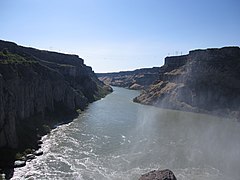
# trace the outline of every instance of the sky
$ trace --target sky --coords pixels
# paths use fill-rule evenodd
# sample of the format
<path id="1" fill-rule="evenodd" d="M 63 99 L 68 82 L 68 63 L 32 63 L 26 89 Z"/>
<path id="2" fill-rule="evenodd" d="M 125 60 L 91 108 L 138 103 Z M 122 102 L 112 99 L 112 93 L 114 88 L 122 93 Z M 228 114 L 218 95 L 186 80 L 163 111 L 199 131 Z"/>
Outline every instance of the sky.
<path id="1" fill-rule="evenodd" d="M 217 48 L 225 46 L 240 46 L 240 0 L 132 0 L 0 0 L 0 39 L 15 42 L 20 45 L 29 46 L 40 49 L 79 55 L 87 65 L 92 67 L 95 72 L 111 72 L 157 66 L 163 66 L 165 56 L 186 54 L 191 50 L 196 49 Z"/>

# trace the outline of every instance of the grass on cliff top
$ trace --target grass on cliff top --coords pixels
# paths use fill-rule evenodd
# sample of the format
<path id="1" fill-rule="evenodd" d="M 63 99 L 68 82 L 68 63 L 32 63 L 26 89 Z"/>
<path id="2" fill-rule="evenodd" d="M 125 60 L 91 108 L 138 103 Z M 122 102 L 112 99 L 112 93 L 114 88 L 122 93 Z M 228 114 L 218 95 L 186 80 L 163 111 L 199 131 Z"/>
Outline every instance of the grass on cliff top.
<path id="1" fill-rule="evenodd" d="M 4 49 L 5 50 L 0 51 L 0 64 L 28 64 L 35 63 L 37 62 L 31 59 L 27 60 L 27 59 L 17 54 L 12 54 L 14 53 L 8 52 L 8 51 Z"/>

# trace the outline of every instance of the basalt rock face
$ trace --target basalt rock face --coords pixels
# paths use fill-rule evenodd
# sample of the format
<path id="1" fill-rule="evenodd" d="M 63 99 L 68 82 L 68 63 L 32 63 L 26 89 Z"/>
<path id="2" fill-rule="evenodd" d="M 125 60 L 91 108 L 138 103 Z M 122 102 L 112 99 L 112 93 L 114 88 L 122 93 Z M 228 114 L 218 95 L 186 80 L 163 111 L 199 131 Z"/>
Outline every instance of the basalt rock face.
<path id="1" fill-rule="evenodd" d="M 139 96 L 134 99 L 135 102 L 139 102 L 145 104 L 153 105 L 161 107 L 187 111 L 200 112 L 236 117 L 240 117 L 240 110 L 239 106 L 240 100 L 240 47 L 225 47 L 218 49 L 211 49 L 190 51 L 188 55 L 175 57 L 169 57 L 165 59 L 165 65 L 171 65 L 178 64 L 178 67 L 163 73 L 158 79 L 158 80 Z M 179 59 L 181 62 L 178 63 Z"/>
<path id="2" fill-rule="evenodd" d="M 177 180 L 175 176 L 171 170 L 166 169 L 164 170 L 154 170 L 141 176 L 139 179 L 140 180 Z"/>
<path id="3" fill-rule="evenodd" d="M 92 69 L 84 64 L 82 59 L 75 55 L 69 55 L 45 51 L 19 46 L 14 43 L 4 41 L 0 41 L 0 149 L 12 148 L 17 149 L 23 149 L 33 144 L 40 137 L 37 137 L 43 127 L 44 124 L 50 125 L 55 123 L 54 118 L 56 114 L 61 121 L 65 121 L 62 115 L 71 115 L 75 114 L 77 109 L 83 110 L 89 103 L 94 101 L 103 97 L 111 91 L 110 87 L 105 85 L 99 81 Z"/>
<path id="4" fill-rule="evenodd" d="M 117 86 L 135 90 L 141 90 L 149 88 L 149 86 L 153 84 L 157 81 L 161 79 L 165 78 L 164 73 L 169 72 L 185 64 L 187 60 L 187 56 L 180 56 L 176 58 L 168 57 L 167 58 L 166 57 L 164 66 L 160 67 L 146 68 L 139 69 L 132 71 L 125 71 L 109 73 L 97 73 L 98 78 L 106 84 L 114 86 Z"/>
<path id="5" fill-rule="evenodd" d="M 124 87 L 126 88 L 138 90 L 147 88 L 147 87 L 157 80 L 158 77 L 162 70 L 161 68 L 157 67 L 152 67 L 154 68 L 149 68 L 139 69 L 132 71 L 125 71 L 110 73 L 99 73 L 97 74 L 98 78 L 106 84 L 114 86 Z"/>

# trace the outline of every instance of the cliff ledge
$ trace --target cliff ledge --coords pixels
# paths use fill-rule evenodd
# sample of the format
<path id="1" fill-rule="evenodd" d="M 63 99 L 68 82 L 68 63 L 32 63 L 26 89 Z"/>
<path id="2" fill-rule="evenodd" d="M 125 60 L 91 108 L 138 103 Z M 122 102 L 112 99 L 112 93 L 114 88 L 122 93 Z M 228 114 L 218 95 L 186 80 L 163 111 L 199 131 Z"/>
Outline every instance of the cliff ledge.
<path id="1" fill-rule="evenodd" d="M 164 66 L 174 66 L 171 70 L 165 72 L 158 77 L 158 80 L 139 96 L 134 99 L 135 102 L 166 108 L 195 112 L 199 112 L 231 117 L 240 118 L 240 110 L 239 106 L 240 100 L 240 47 L 225 47 L 219 49 L 215 48 L 211 49 L 190 51 L 188 55 L 172 57 L 166 57 Z"/>
<path id="2" fill-rule="evenodd" d="M 88 104 L 105 96 L 111 91 L 110 87 L 103 84 L 96 76 L 92 69 L 84 64 L 83 60 L 75 55 L 70 55 L 53 52 L 39 50 L 32 48 L 23 47 L 11 42 L 0 41 L 0 155 L 0 166 L 5 166 L 5 162 L 18 151 L 22 151 L 28 148 L 32 148 L 37 149 L 39 145 L 37 143 L 39 137 L 49 131 L 50 128 L 59 123 L 63 123 L 69 121 L 78 114 L 76 110 L 83 110 Z"/>

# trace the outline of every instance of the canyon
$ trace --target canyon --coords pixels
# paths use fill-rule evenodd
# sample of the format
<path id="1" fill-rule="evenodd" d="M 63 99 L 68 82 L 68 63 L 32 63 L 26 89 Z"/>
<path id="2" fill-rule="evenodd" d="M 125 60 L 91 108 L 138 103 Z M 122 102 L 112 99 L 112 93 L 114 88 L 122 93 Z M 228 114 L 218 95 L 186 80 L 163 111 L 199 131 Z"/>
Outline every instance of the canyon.
<path id="1" fill-rule="evenodd" d="M 71 148 L 65 144 L 70 144 L 72 148 L 81 149 L 82 153 L 79 160 L 84 164 L 86 154 L 93 153 L 90 160 L 94 162 L 96 155 L 100 157 L 99 165 L 106 161 L 105 157 L 107 152 L 110 167 L 104 165 L 109 170 L 121 177 L 125 176 L 125 168 L 114 170 L 120 159 L 125 163 L 125 157 L 129 152 L 129 145 L 132 151 L 127 158 L 132 159 L 136 155 L 134 151 L 138 150 L 139 144 L 143 147 L 148 147 L 144 139 L 150 140 L 154 152 L 152 157 L 145 155 L 145 151 L 140 152 L 145 156 L 135 157 L 139 160 L 144 157 L 144 162 L 150 162 L 143 165 L 138 174 L 134 174 L 134 166 L 139 167 L 138 162 L 128 169 L 132 171 L 128 178 L 138 176 L 152 169 L 163 168 L 160 162 L 165 159 L 169 167 L 181 177 L 177 169 L 186 166 L 191 170 L 193 164 L 197 167 L 185 151 L 194 142 L 200 142 L 205 145 L 196 148 L 202 148 L 203 155 L 200 159 L 214 167 L 229 172 L 214 161 L 213 165 L 207 161 L 210 157 L 208 150 L 203 148 L 211 145 L 205 138 L 188 141 L 185 136 L 182 123 L 191 124 L 192 129 L 189 137 L 195 136 L 196 132 L 202 135 L 202 130 L 198 132 L 198 127 L 194 123 L 199 123 L 204 130 L 208 130 L 209 123 L 214 121 L 217 131 L 206 132 L 220 137 L 217 130 L 221 129 L 226 134 L 231 133 L 222 127 L 228 126 L 227 118 L 240 119 L 240 113 L 239 105 L 240 99 L 240 47 L 232 47 L 215 48 L 190 51 L 188 55 L 166 57 L 163 66 L 158 67 L 138 69 L 133 71 L 123 71 L 116 73 L 99 73 L 95 74 L 91 67 L 85 65 L 84 60 L 75 55 L 71 55 L 23 47 L 11 42 L 0 41 L 0 168 L 13 167 L 13 163 L 19 153 L 27 157 L 33 156 L 28 153 L 43 146 L 46 155 L 34 163 L 42 163 L 46 167 L 51 166 L 49 159 L 63 163 L 56 157 L 63 156 L 75 167 L 75 171 L 79 173 L 82 167 L 78 167 L 78 162 L 70 162 L 79 158 L 79 154 L 71 154 Z M 178 124 L 179 132 L 182 139 L 177 136 L 167 141 L 175 142 L 180 145 L 168 157 L 169 149 L 165 150 L 161 157 L 155 158 L 161 148 L 169 146 L 157 138 L 170 137 L 168 132 L 177 131 L 172 127 Z M 176 179 L 173 173 L 167 169 L 162 171 L 152 171 L 139 177 L 143 179 L 154 179 L 154 177 Z M 69 174 L 79 177 L 100 176 L 95 171 L 94 166 L 88 165 L 93 171 L 86 171 L 82 174 Z M 113 91 L 109 85 L 123 87 L 119 88 L 114 87 L 115 92 L 103 100 L 90 105 L 89 109 L 84 111 L 89 104 L 104 97 Z M 236 148 L 230 148 L 234 152 L 227 155 L 234 163 L 228 162 L 231 167 L 237 167 L 238 162 L 232 157 Z M 213 116 L 197 115 L 180 111 L 187 111 L 214 115 L 223 117 L 221 121 Z M 229 124 L 237 136 L 238 125 L 234 125 L 235 121 L 229 120 Z M 225 147 L 215 148 L 218 159 L 225 151 Z M 179 155 L 175 153 L 180 153 L 181 160 L 175 159 L 173 164 L 168 162 L 171 158 Z M 21 177 L 26 176 L 20 170 L 16 172 L 16 176 Z M 29 167 L 34 169 L 34 165 L 27 165 L 27 169 L 23 170 L 28 174 Z M 67 167 L 56 176 L 61 176 L 69 169 Z M 102 176 L 109 177 L 111 173 L 103 172 Z M 141 129 L 142 135 L 147 136 L 142 139 L 138 134 Z M 235 139 L 229 147 L 237 146 Z M 75 121 L 66 126 L 62 125 L 75 119 Z M 186 141 L 186 147 L 182 148 L 182 141 Z M 54 129 L 52 133 L 47 136 L 41 137 L 49 132 Z M 156 166 L 151 167 L 152 161 L 156 162 Z M 32 177 L 38 176 L 32 170 Z M 88 145 L 92 146 L 92 151 L 88 150 Z M 123 154 L 119 151 L 119 147 L 123 148 Z M 62 154 L 61 148 L 68 153 Z M 36 151 L 41 155 L 44 151 Z M 40 173 L 41 178 L 47 176 Z M 152 106 L 160 107 L 153 110 Z M 166 125 L 169 131 L 164 131 Z M 156 136 L 150 134 L 156 131 Z M 107 145 L 111 139 L 111 146 Z M 56 156 L 56 149 L 60 149 Z M 130 89 L 139 91 L 131 91 L 124 88 Z M 151 106 L 142 106 L 139 103 Z M 160 144 L 154 142 L 159 140 Z M 133 99 L 133 104 L 129 99 Z M 13 176 L 10 172 L 9 177 Z M 52 147 L 51 151 L 47 149 Z M 52 167 L 58 168 L 58 165 Z M 169 124 L 173 123 L 170 128 Z"/>
<path id="2" fill-rule="evenodd" d="M 0 41 L 0 153 L 1 151 L 0 165 L 5 166 L 9 159 L 13 159 L 16 152 L 23 151 L 27 148 L 32 148 L 36 149 L 40 146 L 37 143 L 40 137 L 50 131 L 50 129 L 59 124 L 71 121 L 78 113 L 86 108 L 88 104 L 103 97 L 112 91 L 110 87 L 105 85 L 100 81 L 97 78 L 91 67 L 85 65 L 83 60 L 76 55 L 70 55 L 40 50 L 19 46 L 15 43 L 4 41 Z"/>
<path id="3" fill-rule="evenodd" d="M 126 72 L 98 74 L 99 79 L 107 84 L 134 89 L 139 89 L 143 91 L 138 97 L 134 98 L 134 102 L 136 102 L 148 105 L 152 105 L 163 108 L 211 114 L 220 116 L 224 116 L 239 119 L 240 115 L 239 103 L 240 101 L 240 47 L 224 47 L 222 48 L 213 48 L 201 50 L 196 50 L 190 51 L 188 55 L 165 57 L 164 66 Z M 148 74 L 151 74 L 151 81 L 148 81 Z M 141 77 L 141 81 L 139 81 L 139 77 Z"/>

